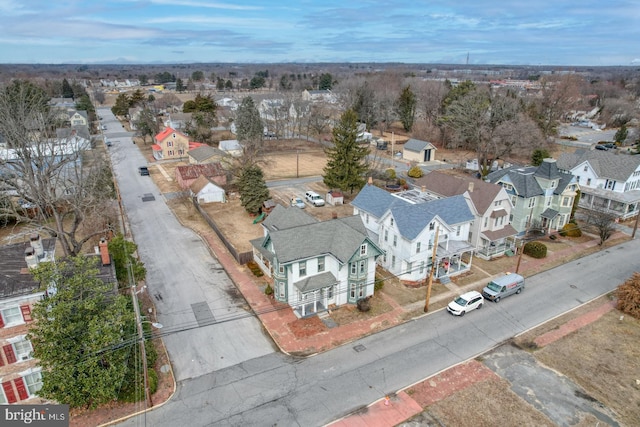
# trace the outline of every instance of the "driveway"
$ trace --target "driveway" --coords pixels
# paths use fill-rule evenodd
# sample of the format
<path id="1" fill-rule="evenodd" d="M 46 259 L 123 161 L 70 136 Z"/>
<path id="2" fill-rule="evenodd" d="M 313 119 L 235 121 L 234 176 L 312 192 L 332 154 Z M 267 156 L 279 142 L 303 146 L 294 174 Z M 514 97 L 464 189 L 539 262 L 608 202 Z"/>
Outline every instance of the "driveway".
<path id="1" fill-rule="evenodd" d="M 97 110 L 107 127 L 104 135 L 114 143 L 109 150 L 131 232 L 138 247 L 138 253 L 147 270 L 146 290 L 153 299 L 156 307 L 158 320 L 164 327 L 159 333 L 163 338 L 174 368 L 174 373 L 177 381 L 194 378 L 272 353 L 274 349 L 272 341 L 264 334 L 260 322 L 247 311 L 244 301 L 218 261 L 213 257 L 200 237 L 180 224 L 167 206 L 164 199 L 150 177 L 138 175 L 138 167 L 147 163 L 132 140 L 132 134 L 124 131 L 108 108 Z"/>

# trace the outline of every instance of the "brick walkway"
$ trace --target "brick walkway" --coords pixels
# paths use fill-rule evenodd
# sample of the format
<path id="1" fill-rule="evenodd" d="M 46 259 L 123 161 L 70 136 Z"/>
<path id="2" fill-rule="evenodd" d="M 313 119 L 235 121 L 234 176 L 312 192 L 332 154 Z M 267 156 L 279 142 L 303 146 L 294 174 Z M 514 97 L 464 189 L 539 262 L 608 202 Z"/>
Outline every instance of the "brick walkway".
<path id="1" fill-rule="evenodd" d="M 289 354 L 308 355 L 329 350 L 335 347 L 362 337 L 399 324 L 406 320 L 404 314 L 423 306 L 424 302 L 420 301 L 404 307 L 399 305 L 392 298 L 384 298 L 392 306 L 392 310 L 374 318 L 332 328 L 309 337 L 297 338 L 287 325 L 298 320 L 290 307 L 275 301 L 264 293 L 251 276 L 244 271 L 226 249 L 214 232 L 200 234 L 207 243 L 209 248 L 238 288 L 267 331 L 282 351 Z M 420 404 L 405 393 L 401 392 L 390 397 L 389 405 L 385 405 L 385 399 L 376 402 L 364 410 L 347 418 L 334 425 L 347 426 L 387 426 L 397 424 L 422 411 Z M 140 409 L 139 405 L 123 406 L 121 410 L 104 412 L 94 411 L 95 415 L 85 414 L 80 422 L 72 425 L 112 425 L 114 419 L 126 417 L 128 409 L 131 416 Z M 526 275 L 526 271 L 541 271 L 546 259 L 528 259 L 522 263 L 520 272 Z M 590 241 L 554 253 L 554 257 L 566 257 L 573 252 L 597 246 L 597 242 Z M 173 393 L 154 396 L 154 403 L 157 408 L 169 399 Z M 451 291 L 432 297 L 431 303 L 452 298 L 455 292 Z M 486 278 L 480 281 L 461 287 L 458 292 L 476 288 L 486 283 Z M 567 328 L 580 327 L 590 322 L 586 321 Z M 623 233 L 616 233 L 611 239 L 621 237 Z M 602 313 L 591 321 L 601 317 Z"/>

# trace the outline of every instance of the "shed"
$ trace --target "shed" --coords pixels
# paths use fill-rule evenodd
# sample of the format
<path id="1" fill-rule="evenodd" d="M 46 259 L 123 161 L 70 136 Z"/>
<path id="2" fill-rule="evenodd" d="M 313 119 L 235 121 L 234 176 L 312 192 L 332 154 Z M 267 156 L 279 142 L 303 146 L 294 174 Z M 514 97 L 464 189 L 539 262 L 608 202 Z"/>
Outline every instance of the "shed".
<path id="1" fill-rule="evenodd" d="M 277 204 L 271 199 L 269 199 L 263 202 L 262 213 L 266 213 L 267 214 L 271 212 L 276 206 Z"/>
<path id="2" fill-rule="evenodd" d="M 226 202 L 225 191 L 203 175 L 201 175 L 189 186 L 192 197 L 196 197 L 199 203 L 221 202 L 222 203 Z"/>
<path id="3" fill-rule="evenodd" d="M 219 142 L 219 149 L 222 151 L 234 156 L 238 156 L 242 154 L 242 146 L 237 139 L 232 140 L 223 140 Z"/>
<path id="4" fill-rule="evenodd" d="M 344 197 L 342 192 L 335 190 L 331 190 L 327 193 L 326 198 L 326 200 L 328 204 L 336 206 L 337 205 L 343 205 L 344 203 Z"/>
<path id="5" fill-rule="evenodd" d="M 436 147 L 429 142 L 415 139 L 411 138 L 404 144 L 402 155 L 404 160 L 414 161 L 419 163 L 433 161 L 435 160 L 435 153 Z"/>

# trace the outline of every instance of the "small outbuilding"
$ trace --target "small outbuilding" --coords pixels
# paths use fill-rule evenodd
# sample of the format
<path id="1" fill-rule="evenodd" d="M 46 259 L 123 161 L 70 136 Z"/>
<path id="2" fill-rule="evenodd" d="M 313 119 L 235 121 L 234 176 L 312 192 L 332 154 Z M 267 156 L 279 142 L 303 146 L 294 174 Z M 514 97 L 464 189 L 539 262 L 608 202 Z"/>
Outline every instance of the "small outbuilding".
<path id="1" fill-rule="evenodd" d="M 327 203 L 334 206 L 339 205 L 343 205 L 344 203 L 344 197 L 342 192 L 335 190 L 331 190 L 326 194 L 326 199 Z"/>
<path id="2" fill-rule="evenodd" d="M 410 139 L 403 145 L 402 159 L 410 161 L 414 161 L 418 163 L 429 162 L 435 160 L 435 155 L 436 147 L 429 142 L 415 139 Z"/>
<path id="3" fill-rule="evenodd" d="M 213 182 L 203 175 L 200 175 L 191 185 L 189 188 L 192 196 L 197 198 L 198 203 L 202 204 L 207 203 L 218 202 L 222 203 L 226 202 L 225 192 L 222 188 L 217 186 Z"/>

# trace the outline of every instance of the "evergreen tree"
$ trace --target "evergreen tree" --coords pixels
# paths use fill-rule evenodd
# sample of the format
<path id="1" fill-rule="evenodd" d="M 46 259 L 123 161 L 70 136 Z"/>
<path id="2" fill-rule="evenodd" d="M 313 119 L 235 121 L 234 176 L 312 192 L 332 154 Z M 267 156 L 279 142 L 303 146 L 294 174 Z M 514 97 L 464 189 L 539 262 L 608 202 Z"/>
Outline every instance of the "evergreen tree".
<path id="1" fill-rule="evenodd" d="M 179 92 L 184 92 L 186 89 L 182 79 L 178 78 L 176 80 L 176 91 Z"/>
<path id="2" fill-rule="evenodd" d="M 628 130 L 625 124 L 622 124 L 618 130 L 615 134 L 614 139 L 616 143 L 620 145 L 621 144 L 627 139 L 628 134 Z"/>
<path id="3" fill-rule="evenodd" d="M 262 169 L 256 165 L 251 165 L 245 168 L 244 168 L 238 181 L 241 204 L 249 214 L 256 214 L 260 212 L 264 201 L 269 200 L 269 191 L 264 179 L 264 175 Z"/>
<path id="4" fill-rule="evenodd" d="M 76 407 L 94 407 L 115 400 L 127 374 L 126 359 L 131 345 L 135 343 L 135 324 L 132 310 L 128 306 L 128 298 L 115 292 L 112 283 L 105 283 L 98 277 L 97 257 L 78 256 L 53 263 L 42 263 L 33 273 L 37 280 L 45 286 L 56 285 L 56 292 L 34 306 L 33 313 L 34 322 L 28 334 L 34 349 L 34 356 L 42 367 L 43 384 L 37 395 L 46 399 L 50 399 Z"/>
<path id="5" fill-rule="evenodd" d="M 545 149 L 537 149 L 533 151 L 532 156 L 531 162 L 533 166 L 538 166 L 542 164 L 543 160 L 543 159 L 551 157 L 550 153 Z"/>
<path id="6" fill-rule="evenodd" d="M 68 79 L 64 78 L 62 84 L 62 96 L 65 98 L 74 98 L 74 92 L 71 86 L 67 80 Z"/>
<path id="7" fill-rule="evenodd" d="M 397 101 L 397 112 L 400 119 L 403 125 L 404 130 L 408 132 L 412 129 L 414 123 L 416 111 L 417 99 L 415 94 L 411 90 L 410 86 L 408 84 L 402 91 Z"/>
<path id="8" fill-rule="evenodd" d="M 341 117 L 340 122 L 333 128 L 333 146 L 324 150 L 328 158 L 327 163 L 324 169 L 324 182 L 327 187 L 332 188 L 339 189 L 344 191 L 358 189 L 364 185 L 365 181 L 365 175 L 368 170 L 368 165 L 366 161 L 369 151 L 368 147 L 358 144 L 357 140 L 358 128 L 357 113 L 352 110 L 347 110 Z"/>
<path id="9" fill-rule="evenodd" d="M 126 93 L 122 93 L 117 96 L 114 106 L 111 109 L 114 115 L 119 116 L 124 116 L 128 115 L 130 103 L 128 95 Z"/>
<path id="10" fill-rule="evenodd" d="M 324 73 L 320 75 L 318 84 L 319 90 L 331 90 L 332 88 L 333 82 L 333 78 L 331 74 L 329 73 Z"/>
<path id="11" fill-rule="evenodd" d="M 264 133 L 264 127 L 258 111 L 253 100 L 249 95 L 242 100 L 240 105 L 238 108 L 235 121 L 237 138 L 239 142 L 244 144 L 248 143 L 253 144 L 257 144 L 262 141 Z"/>

